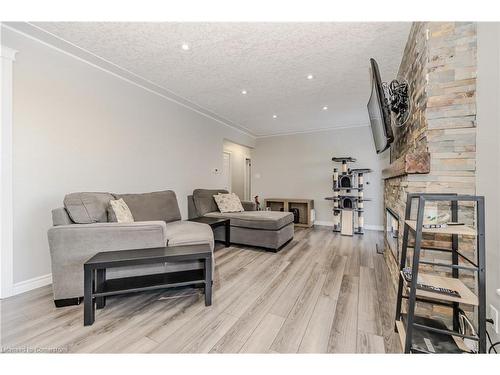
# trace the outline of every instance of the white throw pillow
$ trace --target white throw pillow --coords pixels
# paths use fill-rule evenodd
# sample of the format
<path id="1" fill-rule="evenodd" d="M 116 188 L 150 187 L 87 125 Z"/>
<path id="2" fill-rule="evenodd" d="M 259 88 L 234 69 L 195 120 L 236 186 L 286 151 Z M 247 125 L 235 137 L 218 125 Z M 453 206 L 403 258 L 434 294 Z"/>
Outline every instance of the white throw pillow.
<path id="1" fill-rule="evenodd" d="M 243 212 L 244 209 L 238 196 L 234 193 L 227 194 L 223 194 L 219 193 L 219 194 L 213 196 L 218 207 L 221 213 L 238 212 Z"/>
<path id="2" fill-rule="evenodd" d="M 121 223 L 129 223 L 134 222 L 134 219 L 132 214 L 128 206 L 122 198 L 121 198 L 117 200 L 111 200 L 110 202 L 110 206 L 115 215 L 116 218 L 116 222 Z"/>

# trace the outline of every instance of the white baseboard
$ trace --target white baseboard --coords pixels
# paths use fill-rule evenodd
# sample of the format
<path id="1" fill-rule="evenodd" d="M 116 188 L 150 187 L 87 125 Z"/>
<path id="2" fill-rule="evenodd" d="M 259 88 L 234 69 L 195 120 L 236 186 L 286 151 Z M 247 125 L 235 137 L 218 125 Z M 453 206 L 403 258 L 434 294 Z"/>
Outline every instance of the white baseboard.
<path id="1" fill-rule="evenodd" d="M 384 229 L 382 225 L 366 225 L 365 224 L 364 229 L 369 230 L 379 231 L 383 231 Z M 333 227 L 333 225 L 334 225 L 332 221 L 320 221 L 316 220 L 314 223 L 315 225 Z"/>
<path id="2" fill-rule="evenodd" d="M 381 225 L 365 225 L 365 227 L 363 227 L 367 230 L 379 231 L 383 231 L 384 229 L 385 228 Z"/>
<path id="3" fill-rule="evenodd" d="M 315 220 L 314 223 L 314 225 L 323 226 L 333 227 L 333 222 L 329 221 L 323 221 Z"/>
<path id="4" fill-rule="evenodd" d="M 14 284 L 12 290 L 12 295 L 16 295 L 44 286 L 48 285 L 52 283 L 52 274 L 48 274 L 19 282 Z"/>

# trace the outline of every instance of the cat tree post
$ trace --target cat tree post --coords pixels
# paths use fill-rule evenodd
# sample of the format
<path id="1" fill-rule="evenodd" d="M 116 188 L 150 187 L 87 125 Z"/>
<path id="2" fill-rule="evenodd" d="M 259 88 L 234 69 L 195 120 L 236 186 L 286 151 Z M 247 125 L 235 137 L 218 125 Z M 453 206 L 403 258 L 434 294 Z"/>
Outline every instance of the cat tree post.
<path id="1" fill-rule="evenodd" d="M 349 157 L 333 157 L 332 161 L 336 163 L 341 163 L 340 175 L 337 168 L 333 168 L 333 196 L 324 199 L 333 200 L 333 231 L 339 232 L 343 235 L 364 234 L 364 201 L 370 200 L 364 197 L 364 174 L 372 171 L 369 169 L 352 169 L 348 167 L 348 163 L 356 162 L 356 159 Z M 354 195 L 350 192 L 353 190 L 358 192 Z"/>

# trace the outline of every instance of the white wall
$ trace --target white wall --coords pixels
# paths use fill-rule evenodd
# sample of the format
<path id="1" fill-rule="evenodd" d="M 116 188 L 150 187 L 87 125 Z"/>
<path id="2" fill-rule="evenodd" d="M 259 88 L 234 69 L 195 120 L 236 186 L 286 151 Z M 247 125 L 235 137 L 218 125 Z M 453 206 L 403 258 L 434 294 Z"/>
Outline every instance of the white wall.
<path id="1" fill-rule="evenodd" d="M 486 267 L 487 305 L 493 304 L 500 313 L 500 295 L 495 292 L 500 288 L 500 207 L 500 152 L 499 148 L 500 142 L 500 23 L 478 23 L 478 63 L 477 86 L 477 137 L 476 141 L 477 163 L 477 194 L 485 196 L 486 234 Z M 496 336 L 496 340 L 500 339 L 500 335 L 496 335 L 490 330 L 491 336 Z"/>
<path id="2" fill-rule="evenodd" d="M 61 206 L 65 194 L 78 191 L 141 192 L 170 189 L 176 191 L 183 218 L 187 217 L 186 197 L 195 187 L 217 188 L 222 185 L 221 175 L 213 174 L 213 168 L 222 168 L 223 139 L 230 139 L 238 143 L 252 146 L 255 141 L 252 137 L 123 80 L 88 64 L 10 30 L 3 30 L 1 43 L 19 51 L 14 67 L 13 84 L 13 132 L 14 283 L 51 273 L 46 232 L 51 225 L 51 209 Z"/>
<path id="3" fill-rule="evenodd" d="M 374 147 L 370 127 L 359 127 L 300 134 L 262 138 L 258 138 L 254 152 L 253 167 L 253 195 L 259 195 L 262 205 L 266 197 L 300 198 L 314 199 L 316 214 L 316 220 L 325 224 L 332 222 L 332 202 L 323 199 L 332 195 L 332 177 L 334 165 L 330 159 L 334 156 L 351 156 L 357 159 L 356 163 L 351 164 L 351 168 L 370 168 L 375 171 L 365 176 L 366 189 L 364 197 L 373 198 L 372 202 L 365 202 L 365 227 L 383 226 L 383 181 L 381 177 L 381 167 L 385 158 L 377 155 Z"/>
<path id="4" fill-rule="evenodd" d="M 244 200 L 245 186 L 245 174 L 246 158 L 251 159 L 252 150 L 248 147 L 241 145 L 235 143 L 224 139 L 223 149 L 230 154 L 231 166 L 231 191 L 238 195 L 241 200 Z"/>

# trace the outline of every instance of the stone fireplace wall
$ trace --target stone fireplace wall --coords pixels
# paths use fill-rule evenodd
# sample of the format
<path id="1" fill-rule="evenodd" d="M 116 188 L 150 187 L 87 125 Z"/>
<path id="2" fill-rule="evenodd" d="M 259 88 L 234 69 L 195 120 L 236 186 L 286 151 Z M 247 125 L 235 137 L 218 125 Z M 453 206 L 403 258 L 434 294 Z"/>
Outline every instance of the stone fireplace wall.
<path id="1" fill-rule="evenodd" d="M 403 228 L 406 194 L 410 192 L 421 192 L 475 194 L 476 142 L 476 24 L 468 22 L 463 23 L 447 22 L 416 22 L 412 26 L 398 74 L 398 80 L 405 79 L 409 82 L 412 102 L 412 114 L 406 125 L 401 128 L 395 128 L 395 140 L 391 148 L 391 162 L 413 151 L 429 151 L 431 161 L 430 174 L 410 174 L 386 179 L 384 186 L 384 204 L 396 212 L 400 218 L 400 228 Z M 474 224 L 473 207 L 460 205 L 459 220 Z M 386 251 L 386 260 L 396 283 L 398 275 L 398 265 L 390 251 Z M 423 251 L 422 256 L 426 259 L 438 261 L 445 258 L 449 263 L 449 254 Z M 474 256 L 473 238 L 460 241 L 461 250 Z M 450 238 L 443 236 L 423 238 L 427 242 L 437 242 L 439 246 L 448 246 Z M 462 277 L 468 282 L 473 281 L 472 276 L 464 273 Z M 399 254 L 401 250 L 401 237 L 399 243 Z M 442 273 L 449 271 L 443 268 Z M 416 205 L 414 211 L 416 216 Z"/>
<path id="2" fill-rule="evenodd" d="M 411 29 L 399 70 L 397 80 L 406 80 L 410 86 L 411 104 L 412 108 L 410 117 L 407 122 L 403 127 L 394 127 L 395 140 L 391 148 L 391 161 L 399 158 L 409 152 L 416 151 L 425 151 L 427 148 L 426 136 L 427 122 L 426 116 L 427 96 L 427 79 L 429 55 L 428 42 L 426 38 L 427 23 L 414 23 Z"/>

